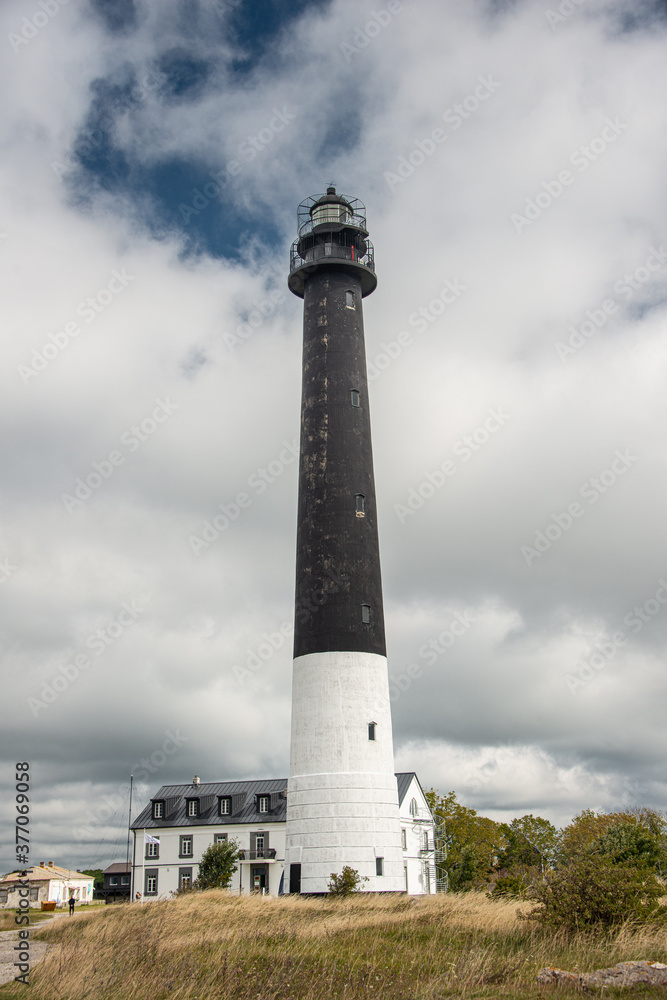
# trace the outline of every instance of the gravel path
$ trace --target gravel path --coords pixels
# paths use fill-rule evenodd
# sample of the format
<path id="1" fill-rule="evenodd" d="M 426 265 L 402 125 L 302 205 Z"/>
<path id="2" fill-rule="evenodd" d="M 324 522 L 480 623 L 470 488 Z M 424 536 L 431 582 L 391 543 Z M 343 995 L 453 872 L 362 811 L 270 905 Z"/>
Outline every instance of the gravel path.
<path id="1" fill-rule="evenodd" d="M 12 981 L 20 971 L 13 964 L 17 959 L 14 949 L 19 940 L 18 929 L 0 932 L 0 985 Z M 29 947 L 30 955 L 30 965 L 32 969 L 36 963 L 43 958 L 49 946 L 46 942 L 36 942 L 31 934 Z M 30 928 L 33 933 L 50 923 L 50 921 L 41 921 Z M 69 914 L 60 913 L 54 915 L 53 919 L 58 919 Z"/>

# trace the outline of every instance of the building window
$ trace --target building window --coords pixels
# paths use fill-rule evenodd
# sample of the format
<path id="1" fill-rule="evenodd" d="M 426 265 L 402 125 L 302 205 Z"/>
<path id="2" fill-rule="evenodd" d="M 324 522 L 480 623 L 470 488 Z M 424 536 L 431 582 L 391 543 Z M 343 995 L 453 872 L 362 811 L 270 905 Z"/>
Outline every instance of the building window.
<path id="1" fill-rule="evenodd" d="M 418 807 L 417 802 L 415 798 L 412 798 L 410 805 L 410 814 L 414 817 L 416 817 L 418 813 Z"/>
<path id="2" fill-rule="evenodd" d="M 118 877 L 116 876 L 111 876 L 110 879 L 110 885 L 118 885 Z M 154 846 L 152 845 L 146 845 L 149 846 Z"/>
<path id="3" fill-rule="evenodd" d="M 346 307 L 351 309 L 355 309 L 355 300 L 353 291 L 347 290 L 345 294 L 346 302 Z"/>
<path id="4" fill-rule="evenodd" d="M 30 901 L 38 901 L 39 895 L 39 889 L 30 887 L 30 893 L 29 897 Z"/>
<path id="5" fill-rule="evenodd" d="M 124 885 L 129 885 L 130 881 L 130 876 L 128 875 L 122 875 L 121 878 L 121 884 Z"/>
<path id="6" fill-rule="evenodd" d="M 223 843 L 228 840 L 228 833 L 214 833 L 214 844 Z"/>
<path id="7" fill-rule="evenodd" d="M 423 851 L 429 851 L 429 835 L 427 830 L 424 830 L 422 839 L 423 845 Z"/>
<path id="8" fill-rule="evenodd" d="M 357 517 L 365 517 L 365 496 L 361 494 L 355 494 L 355 508 Z"/>
<path id="9" fill-rule="evenodd" d="M 261 858 L 265 858 L 269 856 L 269 835 L 267 831 L 250 832 L 250 855 L 252 860 Z"/>
<path id="10" fill-rule="evenodd" d="M 370 605 L 363 604 L 361 607 L 361 617 L 362 623 L 366 624 L 370 624 Z"/>
<path id="11" fill-rule="evenodd" d="M 158 870 L 147 870 L 145 874 L 145 884 L 144 891 L 146 896 L 153 895 L 157 895 L 158 887 Z"/>
<path id="12" fill-rule="evenodd" d="M 219 815 L 231 815 L 231 797 L 221 797 L 219 800 Z"/>
<path id="13" fill-rule="evenodd" d="M 360 407 L 360 392 L 355 389 L 350 390 L 351 405 L 355 407 Z"/>
<path id="14" fill-rule="evenodd" d="M 407 850 L 407 836 L 406 829 L 402 827 L 401 832 L 401 845 L 403 850 Z"/>
<path id="15" fill-rule="evenodd" d="M 376 741 L 376 723 L 371 721 L 368 725 L 368 737 L 369 741 Z"/>
<path id="16" fill-rule="evenodd" d="M 258 813 L 267 813 L 269 810 L 269 796 L 263 795 L 258 796 Z"/>
<path id="17" fill-rule="evenodd" d="M 193 841 L 192 836 L 180 836 L 180 844 L 179 857 L 191 857 L 193 853 Z"/>
<path id="18" fill-rule="evenodd" d="M 187 817 L 199 817 L 199 801 L 196 799 L 190 799 L 187 803 Z"/>
<path id="19" fill-rule="evenodd" d="M 8 890 L 4 889 L 5 890 L 0 890 L 0 903 L 4 904 L 7 903 L 8 899 Z"/>
<path id="20" fill-rule="evenodd" d="M 147 843 L 146 845 L 145 858 L 159 858 L 159 843 Z"/>
<path id="21" fill-rule="evenodd" d="M 160 801 L 154 801 L 153 806 L 152 815 L 154 819 L 160 819 L 164 817 L 164 802 Z"/>
<path id="22" fill-rule="evenodd" d="M 192 888 L 192 868 L 179 868 L 179 887 L 181 891 L 186 891 Z"/>
<path id="23" fill-rule="evenodd" d="M 383 857 L 376 857 L 376 875 L 381 876 L 384 874 L 383 869 Z"/>

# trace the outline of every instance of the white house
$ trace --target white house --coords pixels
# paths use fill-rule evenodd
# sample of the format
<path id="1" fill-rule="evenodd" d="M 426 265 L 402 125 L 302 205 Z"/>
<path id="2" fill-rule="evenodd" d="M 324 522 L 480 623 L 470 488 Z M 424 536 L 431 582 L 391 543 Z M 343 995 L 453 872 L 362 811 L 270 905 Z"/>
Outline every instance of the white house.
<path id="1" fill-rule="evenodd" d="M 94 882 L 93 878 L 80 872 L 63 868 L 50 861 L 47 865 L 43 862 L 27 869 L 21 869 L 0 879 L 0 907 L 15 908 L 18 904 L 17 890 L 29 889 L 29 901 L 31 908 L 40 907 L 42 902 L 55 902 L 58 906 L 66 904 L 72 894 L 79 905 L 92 903 Z"/>
<path id="2" fill-rule="evenodd" d="M 287 779 L 274 779 L 228 782 L 201 783 L 196 777 L 190 785 L 164 785 L 151 799 L 132 825 L 134 833 L 132 898 L 168 898 L 172 892 L 191 884 L 197 878 L 199 860 L 210 844 L 227 839 L 236 840 L 243 853 L 230 888 L 238 893 L 265 892 L 276 896 L 288 891 L 287 878 L 284 874 Z M 416 775 L 410 772 L 396 775 L 398 791 L 406 891 L 410 894 L 434 893 L 446 886 L 438 875 L 443 857 L 436 842 L 437 833 L 432 814 Z"/>

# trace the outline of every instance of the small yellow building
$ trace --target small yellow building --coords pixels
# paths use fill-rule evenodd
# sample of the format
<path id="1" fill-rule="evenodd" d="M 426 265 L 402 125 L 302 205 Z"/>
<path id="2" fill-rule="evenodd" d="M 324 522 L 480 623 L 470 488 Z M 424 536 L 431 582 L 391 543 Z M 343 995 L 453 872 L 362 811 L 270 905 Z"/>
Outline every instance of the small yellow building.
<path id="1" fill-rule="evenodd" d="M 73 895 L 78 905 L 92 903 L 94 881 L 93 877 L 55 865 L 51 860 L 48 864 L 44 862 L 26 869 L 20 869 L 0 879 L 0 908 L 10 909 L 18 906 L 18 888 L 24 888 L 28 883 L 30 907 L 40 908 L 42 902 L 55 902 L 57 906 L 67 905 L 69 898 Z"/>

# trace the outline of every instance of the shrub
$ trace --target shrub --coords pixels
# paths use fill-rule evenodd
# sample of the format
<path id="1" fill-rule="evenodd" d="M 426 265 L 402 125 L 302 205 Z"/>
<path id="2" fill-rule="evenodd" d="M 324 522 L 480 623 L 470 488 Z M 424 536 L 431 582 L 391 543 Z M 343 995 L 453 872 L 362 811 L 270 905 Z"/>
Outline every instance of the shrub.
<path id="1" fill-rule="evenodd" d="M 368 881 L 367 877 L 359 875 L 358 871 L 348 866 L 344 866 L 340 874 L 332 873 L 328 885 L 329 893 L 331 896 L 344 897 L 360 891 L 360 888 L 363 883 Z"/>
<path id="2" fill-rule="evenodd" d="M 502 897 L 512 897 L 525 898 L 528 890 L 526 883 L 522 877 L 517 875 L 507 875 L 505 876 L 499 876 L 495 881 L 489 893 L 487 894 L 489 898 Z"/>
<path id="3" fill-rule="evenodd" d="M 237 863 L 241 853 L 236 841 L 228 840 L 219 843 L 210 845 L 203 854 L 199 866 L 199 874 L 192 888 L 202 890 L 213 888 L 227 888 L 231 882 L 232 876 L 237 867 Z"/>
<path id="4" fill-rule="evenodd" d="M 662 918 L 667 911 L 656 902 L 665 891 L 651 869 L 644 865 L 611 864 L 600 857 L 588 857 L 574 862 L 570 865 L 547 874 L 534 891 L 539 907 L 529 915 L 546 926 L 577 928 L 598 925 L 609 926 L 630 919 L 641 921 Z"/>

